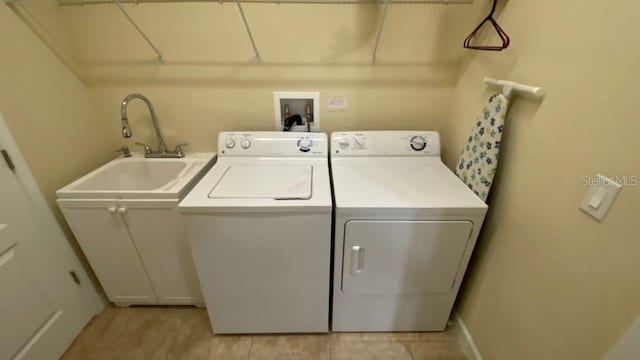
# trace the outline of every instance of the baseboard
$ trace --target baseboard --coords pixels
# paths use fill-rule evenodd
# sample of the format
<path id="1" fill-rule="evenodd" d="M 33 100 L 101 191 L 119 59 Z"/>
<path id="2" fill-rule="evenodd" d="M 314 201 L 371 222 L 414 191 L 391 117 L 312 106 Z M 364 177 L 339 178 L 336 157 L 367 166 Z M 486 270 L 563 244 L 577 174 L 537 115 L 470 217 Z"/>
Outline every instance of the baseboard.
<path id="1" fill-rule="evenodd" d="M 455 329 L 457 338 L 468 360 L 482 360 L 482 357 L 471 336 L 459 313 L 455 312 L 453 316 L 453 319 L 455 323 Z"/>

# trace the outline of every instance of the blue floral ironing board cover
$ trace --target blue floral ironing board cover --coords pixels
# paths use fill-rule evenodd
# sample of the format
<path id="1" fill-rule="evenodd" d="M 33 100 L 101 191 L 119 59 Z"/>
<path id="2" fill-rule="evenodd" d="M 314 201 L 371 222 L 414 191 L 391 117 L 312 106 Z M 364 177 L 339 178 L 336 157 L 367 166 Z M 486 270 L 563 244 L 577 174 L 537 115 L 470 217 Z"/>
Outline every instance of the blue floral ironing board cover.
<path id="1" fill-rule="evenodd" d="M 501 94 L 493 94 L 489 99 L 483 110 L 481 115 L 477 117 L 473 128 L 461 155 L 455 170 L 456 175 L 473 191 L 485 202 L 488 195 L 496 172 L 501 141 L 508 104 L 507 98 Z"/>

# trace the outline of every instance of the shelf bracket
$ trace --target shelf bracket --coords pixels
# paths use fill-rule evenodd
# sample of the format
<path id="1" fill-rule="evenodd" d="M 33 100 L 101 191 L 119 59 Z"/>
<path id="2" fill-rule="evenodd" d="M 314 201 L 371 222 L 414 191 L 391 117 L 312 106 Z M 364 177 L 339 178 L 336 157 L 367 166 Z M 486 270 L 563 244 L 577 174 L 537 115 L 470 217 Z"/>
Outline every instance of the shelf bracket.
<path id="1" fill-rule="evenodd" d="M 127 12 L 122 6 L 119 0 L 113 0 L 114 3 L 122 13 L 153 50 L 156 53 L 158 61 L 162 64 L 165 64 L 161 53 L 158 49 L 149 38 L 131 17 Z"/>
<path id="2" fill-rule="evenodd" d="M 388 0 L 385 0 L 383 6 L 382 13 L 378 22 L 376 38 L 372 56 L 371 64 L 374 65 L 376 62 L 376 57 L 379 45 L 386 18 L 387 11 L 388 5 L 389 4 Z"/>
<path id="3" fill-rule="evenodd" d="M 236 3 L 239 11 L 246 30 L 249 38 L 251 42 L 255 55 L 255 62 L 258 64 L 262 61 L 254 39 L 242 7 L 239 0 Z"/>

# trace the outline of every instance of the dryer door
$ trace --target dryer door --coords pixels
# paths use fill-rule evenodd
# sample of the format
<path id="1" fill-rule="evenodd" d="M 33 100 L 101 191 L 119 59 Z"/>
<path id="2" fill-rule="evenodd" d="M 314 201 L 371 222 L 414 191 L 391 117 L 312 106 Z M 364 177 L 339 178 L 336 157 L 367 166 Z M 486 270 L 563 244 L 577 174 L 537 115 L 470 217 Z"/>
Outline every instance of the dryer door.
<path id="1" fill-rule="evenodd" d="M 350 294 L 373 295 L 408 295 L 445 293 L 451 290 L 472 229 L 473 224 L 467 221 L 369 221 L 353 220 L 345 224 L 345 246 L 343 254 L 342 291 Z"/>

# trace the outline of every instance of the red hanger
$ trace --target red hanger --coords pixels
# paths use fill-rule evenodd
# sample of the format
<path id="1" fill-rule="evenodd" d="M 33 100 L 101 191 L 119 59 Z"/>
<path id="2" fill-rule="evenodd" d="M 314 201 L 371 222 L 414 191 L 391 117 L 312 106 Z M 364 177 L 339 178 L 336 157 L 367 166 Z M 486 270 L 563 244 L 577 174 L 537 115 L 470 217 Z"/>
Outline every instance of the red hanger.
<path id="1" fill-rule="evenodd" d="M 510 42 L 510 38 L 502 28 L 498 24 L 493 17 L 497 4 L 498 0 L 493 0 L 491 11 L 487 17 L 475 28 L 469 36 L 465 39 L 463 44 L 464 48 L 477 50 L 492 51 L 501 51 L 509 47 Z M 490 22 L 496 31 L 502 42 L 502 46 L 490 46 L 470 45 L 471 41 L 476 35 L 486 22 Z"/>

